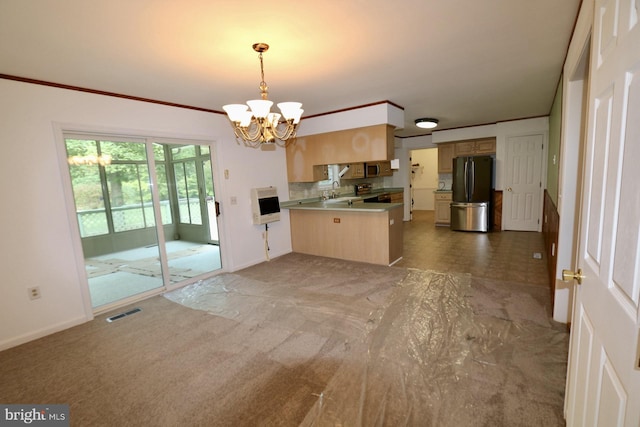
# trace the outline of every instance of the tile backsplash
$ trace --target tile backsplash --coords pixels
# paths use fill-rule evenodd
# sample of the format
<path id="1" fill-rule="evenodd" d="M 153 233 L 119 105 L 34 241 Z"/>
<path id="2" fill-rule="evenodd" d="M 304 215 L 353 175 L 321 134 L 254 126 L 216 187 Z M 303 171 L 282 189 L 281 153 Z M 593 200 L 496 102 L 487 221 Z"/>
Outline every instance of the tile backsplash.
<path id="1" fill-rule="evenodd" d="M 438 180 L 439 178 L 438 187 L 436 187 L 440 190 L 444 189 L 449 191 L 452 187 L 452 174 L 439 174 Z"/>
<path id="2" fill-rule="evenodd" d="M 354 179 L 345 179 L 339 180 L 340 187 L 334 187 L 326 181 L 304 183 L 292 182 L 288 183 L 289 195 L 289 200 L 293 200 L 313 198 L 322 196 L 323 191 L 327 190 L 330 192 L 333 188 L 340 195 L 354 195 L 354 185 L 364 182 L 372 183 L 374 190 L 392 186 L 392 181 L 391 177 L 374 177 L 376 178 Z"/>

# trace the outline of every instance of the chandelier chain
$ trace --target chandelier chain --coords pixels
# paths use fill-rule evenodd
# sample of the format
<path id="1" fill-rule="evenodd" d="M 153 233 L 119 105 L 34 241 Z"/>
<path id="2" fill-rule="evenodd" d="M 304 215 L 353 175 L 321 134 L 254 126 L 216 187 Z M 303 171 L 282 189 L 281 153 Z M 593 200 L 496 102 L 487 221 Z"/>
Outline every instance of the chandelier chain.
<path id="1" fill-rule="evenodd" d="M 262 52 L 259 52 L 260 65 L 261 69 L 261 80 L 260 84 L 261 98 L 266 101 L 268 94 L 268 87 L 265 81 L 264 74 L 263 60 L 263 56 Z"/>

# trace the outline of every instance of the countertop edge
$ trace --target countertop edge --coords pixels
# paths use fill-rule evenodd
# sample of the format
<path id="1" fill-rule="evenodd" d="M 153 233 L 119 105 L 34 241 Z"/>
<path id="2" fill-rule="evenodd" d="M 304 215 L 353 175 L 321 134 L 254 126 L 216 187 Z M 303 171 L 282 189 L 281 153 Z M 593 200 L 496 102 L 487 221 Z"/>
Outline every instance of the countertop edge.
<path id="1" fill-rule="evenodd" d="M 393 209 L 389 205 L 396 207 L 404 203 L 367 203 L 367 207 L 363 208 L 357 203 L 352 206 L 343 206 L 335 203 L 336 206 L 327 206 L 331 203 L 323 204 L 321 197 L 310 197 L 312 198 L 288 200 L 280 203 L 280 209 L 302 209 L 343 210 L 356 211 L 354 210 L 383 212 Z M 386 193 L 396 193 L 403 192 L 405 188 L 399 187 L 392 187 L 388 188 L 380 188 L 373 190 L 369 193 L 357 196 L 353 193 L 345 193 L 339 194 L 339 197 L 360 197 L 364 199 L 375 197 L 379 194 Z M 379 205 L 387 208 L 375 207 Z"/>
<path id="2" fill-rule="evenodd" d="M 350 205 L 347 203 L 334 203 L 326 204 L 322 202 L 307 202 L 309 203 L 295 204 L 288 206 L 281 204 L 281 208 L 293 210 L 310 210 L 333 211 L 365 212 L 386 212 L 403 206 L 403 203 L 357 203 Z"/>

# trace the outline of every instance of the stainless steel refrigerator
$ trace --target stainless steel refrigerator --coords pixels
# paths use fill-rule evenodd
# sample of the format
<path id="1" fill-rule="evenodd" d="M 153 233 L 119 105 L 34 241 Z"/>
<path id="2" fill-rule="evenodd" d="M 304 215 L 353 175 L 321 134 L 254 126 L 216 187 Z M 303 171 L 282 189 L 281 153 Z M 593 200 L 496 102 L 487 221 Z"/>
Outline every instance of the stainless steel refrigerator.
<path id="1" fill-rule="evenodd" d="M 486 232 L 490 230 L 491 207 L 493 184 L 493 159 L 489 156 L 476 156 L 474 157 L 458 157 L 453 159 L 453 178 L 451 212 L 451 229 L 462 231 L 475 231 Z"/>

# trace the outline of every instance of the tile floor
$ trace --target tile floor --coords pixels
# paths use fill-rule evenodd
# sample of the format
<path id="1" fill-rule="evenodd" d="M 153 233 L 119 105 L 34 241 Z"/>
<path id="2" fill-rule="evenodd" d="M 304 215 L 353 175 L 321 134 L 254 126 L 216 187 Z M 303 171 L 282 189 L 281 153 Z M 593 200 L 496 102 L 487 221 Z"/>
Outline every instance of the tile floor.
<path id="1" fill-rule="evenodd" d="M 532 232 L 501 231 L 484 233 L 451 231 L 448 227 L 434 226 L 434 211 L 413 211 L 413 220 L 405 223 L 403 259 L 395 265 L 399 267 L 408 267 L 445 272 L 455 272 L 468 273 L 475 277 L 533 285 L 549 288 L 546 260 L 533 258 L 534 253 L 544 254 L 544 243 L 542 233 Z"/>

